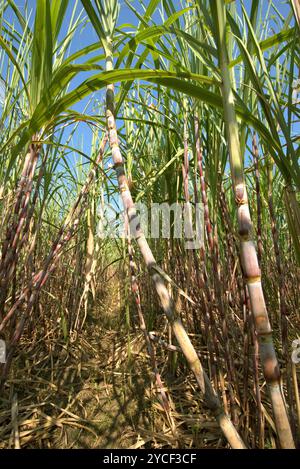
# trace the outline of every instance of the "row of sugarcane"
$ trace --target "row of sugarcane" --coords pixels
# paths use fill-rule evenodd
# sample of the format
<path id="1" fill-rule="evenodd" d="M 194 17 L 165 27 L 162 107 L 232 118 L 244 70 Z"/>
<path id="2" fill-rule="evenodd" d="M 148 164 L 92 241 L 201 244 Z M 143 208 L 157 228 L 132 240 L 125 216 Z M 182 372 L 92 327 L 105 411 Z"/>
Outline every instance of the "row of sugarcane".
<path id="1" fill-rule="evenodd" d="M 166 275 L 158 266 L 151 248 L 137 220 L 138 215 L 130 190 L 124 162 L 121 154 L 116 124 L 114 84 L 107 84 L 105 112 L 107 137 L 103 139 L 98 158 L 91 165 L 98 167 L 103 157 L 105 142 L 108 137 L 116 177 L 129 225 L 137 226 L 134 235 L 141 254 L 152 278 L 162 308 L 170 324 L 172 332 L 195 378 L 206 405 L 213 414 L 231 447 L 236 448 L 247 448 L 237 429 L 238 424 L 237 405 L 242 399 L 239 390 L 233 356 L 230 347 L 231 328 L 239 330 L 241 326 L 233 321 L 224 302 L 224 287 L 221 276 L 218 237 L 214 230 L 210 211 L 204 174 L 203 159 L 201 120 L 197 112 L 193 118 L 195 141 L 194 149 L 199 177 L 201 199 L 204 206 L 204 212 L 208 251 L 201 250 L 200 259 L 194 250 L 192 260 L 187 254 L 183 253 L 189 267 L 184 275 L 190 275 L 194 271 L 197 295 L 203 308 L 204 337 L 208 347 L 213 385 L 185 328 L 190 320 L 176 310 L 172 296 L 166 285 Z M 245 337 L 244 348 L 246 357 L 251 336 L 256 351 L 253 361 L 256 401 L 258 408 L 258 444 L 263 445 L 263 432 L 258 359 L 259 354 L 263 372 L 269 391 L 279 443 L 282 448 L 294 448 L 294 443 L 280 379 L 279 368 L 272 337 L 272 332 L 263 294 L 259 264 L 262 258 L 261 229 L 261 208 L 258 146 L 253 135 L 253 149 L 256 183 L 257 210 L 258 256 L 252 238 L 252 228 L 246 182 L 240 146 L 239 128 L 235 110 L 232 79 L 226 42 L 226 8 L 224 3 L 218 0 L 210 5 L 214 15 L 219 68 L 222 76 L 221 89 L 223 115 L 238 228 L 238 240 L 234 237 L 224 191 L 220 186 L 218 198 L 227 230 L 228 250 L 233 261 L 238 251 L 238 267 L 231 267 L 232 281 L 238 283 L 236 291 L 240 297 L 245 316 L 244 321 Z M 2 371 L 2 384 L 6 378 L 16 346 L 33 309 L 38 302 L 40 294 L 62 255 L 64 249 L 76 232 L 87 207 L 88 195 L 96 170 L 92 169 L 69 214 L 59 230 L 50 250 L 38 271 L 29 269 L 25 285 L 10 298 L 10 286 L 16 277 L 16 271 L 22 250 L 29 244 L 27 264 L 35 251 L 37 236 L 33 235 L 28 241 L 41 183 L 45 173 L 48 153 L 41 151 L 40 135 L 34 134 L 31 140 L 10 212 L 7 219 L 7 230 L 2 250 L 1 267 L 1 332 L 10 327 L 10 344 L 7 362 Z M 98 11 L 94 10 L 91 2 L 83 1 L 84 5 L 105 52 L 105 69 L 108 74 L 113 72 L 113 37 L 117 20 L 118 2 L 113 2 L 114 8 L 110 9 L 105 1 Z M 268 175 L 270 188 L 268 203 L 271 218 L 274 249 L 279 278 L 282 341 L 286 366 L 289 367 L 287 306 L 285 302 L 285 281 L 281 261 L 275 215 L 272 200 L 272 164 L 270 158 Z M 134 272 L 132 247 L 129 236 L 128 241 L 132 281 L 141 328 L 144 334 L 164 408 L 171 423 L 167 398 L 162 389 L 161 379 L 157 369 L 153 347 L 140 306 L 140 295 Z M 188 101 L 184 100 L 183 159 L 182 169 L 183 193 L 186 203 L 189 203 L 189 182 L 190 174 L 188 148 L 189 144 L 188 119 L 190 111 Z M 207 255 L 211 259 L 213 288 L 209 287 L 209 274 L 206 269 Z M 246 389 L 248 381 L 245 377 L 243 410 L 247 413 Z M 292 402 L 292 385 L 287 381 L 288 398 L 290 406 Z M 243 279 L 234 276 L 238 268 L 243 272 Z M 226 396 L 225 375 L 228 381 L 229 403 Z M 195 197 L 199 197 L 196 178 L 194 184 Z M 35 179 L 37 164 L 42 155 L 40 168 Z M 222 405 L 218 393 L 219 387 L 222 395 Z M 209 145 L 209 134 L 205 140 Z M 220 361 L 223 354 L 224 366 Z M 39 225 L 34 227 L 37 234 Z M 219 317 L 214 313 L 217 308 Z"/>

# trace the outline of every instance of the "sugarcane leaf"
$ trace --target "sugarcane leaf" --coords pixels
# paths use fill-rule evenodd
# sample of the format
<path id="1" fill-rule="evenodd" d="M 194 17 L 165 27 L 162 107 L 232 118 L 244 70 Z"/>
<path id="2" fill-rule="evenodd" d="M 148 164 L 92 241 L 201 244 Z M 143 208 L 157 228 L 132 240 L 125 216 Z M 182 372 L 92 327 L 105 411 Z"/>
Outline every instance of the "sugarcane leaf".
<path id="1" fill-rule="evenodd" d="M 259 43 L 260 48 L 263 52 L 275 46 L 282 44 L 283 42 L 291 40 L 294 36 L 295 32 L 295 28 L 293 27 L 275 34 L 272 36 L 260 42 Z M 230 69 L 231 68 L 238 64 L 242 62 L 243 58 L 240 54 L 236 59 L 232 60 L 229 64 Z M 254 52 L 255 56 L 256 54 L 256 49 Z"/>
<path id="2" fill-rule="evenodd" d="M 53 43 L 55 43 L 58 37 L 67 9 L 69 2 L 68 0 L 52 0 L 51 5 L 51 15 L 52 35 L 52 39 Z"/>
<path id="3" fill-rule="evenodd" d="M 195 305 L 195 303 L 179 286 L 171 279 L 167 273 L 156 264 L 151 266 L 151 269 L 155 270 L 166 282 L 170 283 L 173 287 L 177 289 L 180 295 L 187 299 L 191 304 Z"/>
<path id="4" fill-rule="evenodd" d="M 30 92 L 32 108 L 35 109 L 43 95 L 49 103 L 50 97 L 47 91 L 52 79 L 52 28 L 51 21 L 50 0 L 37 0 L 35 20 L 32 44 L 32 60 L 30 86 Z"/>
<path id="5" fill-rule="evenodd" d="M 20 67 L 9 46 L 4 39 L 0 36 L 0 44 L 7 54 L 9 58 L 15 67 L 21 80 L 24 87 L 24 89 L 26 93 L 29 105 L 31 101 L 30 98 L 29 90 L 28 89 L 26 80 Z"/>

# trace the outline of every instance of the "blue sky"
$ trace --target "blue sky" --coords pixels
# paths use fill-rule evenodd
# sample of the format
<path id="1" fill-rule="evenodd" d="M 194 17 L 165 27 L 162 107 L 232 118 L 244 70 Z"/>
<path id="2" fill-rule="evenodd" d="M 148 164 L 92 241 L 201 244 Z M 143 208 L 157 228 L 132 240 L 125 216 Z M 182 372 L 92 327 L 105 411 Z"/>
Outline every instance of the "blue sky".
<path id="1" fill-rule="evenodd" d="M 84 27 L 79 28 L 73 41 L 70 50 L 70 54 L 81 48 L 97 41 L 97 36 L 90 24 L 85 24 Z M 74 147 L 80 148 L 88 154 L 90 150 L 91 132 L 88 126 L 82 123 L 79 126 L 74 138 L 73 143 Z M 138 20 L 136 16 L 126 4 L 125 2 L 121 1 L 120 16 L 119 14 L 118 26 L 126 24 L 126 30 L 130 32 L 130 29 L 138 24 Z M 93 104 L 89 105 L 89 112 L 103 113 L 104 95 L 103 90 L 95 93 L 92 97 Z M 287 16 L 290 10 L 290 2 L 285 0 L 277 0 L 273 2 L 274 8 L 271 8 L 271 14 L 275 13 L 275 7 L 283 17 Z M 26 1 L 16 1 L 17 6 L 24 11 L 26 6 L 27 11 L 34 10 L 36 5 L 36 0 L 30 0 Z M 67 30 L 70 17 L 75 1 L 71 0 L 69 7 L 62 29 L 61 34 L 64 35 Z M 83 79 L 88 77 L 89 73 L 85 72 L 84 74 L 79 74 L 72 82 L 72 88 L 78 85 Z M 77 111 L 82 112 L 87 105 L 90 98 L 86 98 L 74 107 Z M 268 27 L 267 34 L 270 35 L 277 31 L 278 27 L 275 22 L 271 19 Z M 132 5 L 142 14 L 143 9 L 139 1 L 133 0 Z M 264 14 L 267 10 L 270 2 L 267 0 L 263 0 L 261 3 Z M 156 23 L 160 23 L 162 20 L 158 9 L 153 19 Z M 179 0 L 174 0 L 173 3 L 178 5 L 178 10 L 186 3 Z M 251 4 L 251 0 L 245 0 L 246 9 L 250 12 Z M 78 13 L 83 9 L 80 0 L 77 6 Z M 149 0 L 145 0 L 145 5 L 149 5 Z M 30 18 L 33 24 L 34 13 Z M 77 155 L 74 153 L 73 157 L 75 162 Z M 238 5 L 241 3 L 237 1 L 236 4 Z M 10 15 L 10 20 L 13 18 Z"/>

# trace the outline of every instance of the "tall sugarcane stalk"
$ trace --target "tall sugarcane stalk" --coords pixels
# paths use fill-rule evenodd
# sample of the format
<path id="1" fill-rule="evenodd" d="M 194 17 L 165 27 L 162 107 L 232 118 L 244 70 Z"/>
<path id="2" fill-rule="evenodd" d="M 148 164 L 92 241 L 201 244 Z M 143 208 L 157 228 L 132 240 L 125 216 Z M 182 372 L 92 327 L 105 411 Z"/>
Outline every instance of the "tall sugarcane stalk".
<path id="1" fill-rule="evenodd" d="M 259 265 L 260 265 L 263 251 L 263 248 L 261 234 L 261 204 L 260 183 L 259 160 L 259 156 L 258 149 L 256 133 L 254 131 L 252 141 L 252 150 L 255 168 L 255 180 L 256 192 L 257 214 L 257 252 Z"/>
<path id="2" fill-rule="evenodd" d="M 114 85 L 109 83 L 106 88 L 106 116 L 107 128 L 114 166 L 118 182 L 119 189 L 123 204 L 124 210 L 128 217 L 129 224 L 135 226 L 131 231 L 136 240 L 147 267 L 151 275 L 163 309 L 171 326 L 178 343 L 184 354 L 188 364 L 196 379 L 198 385 L 203 395 L 206 404 L 213 414 L 231 447 L 237 449 L 246 449 L 245 445 L 237 431 L 229 418 L 224 412 L 208 377 L 202 367 L 200 360 L 180 319 L 176 314 L 173 301 L 165 284 L 162 276 L 158 271 L 156 261 L 144 234 L 141 227 L 135 205 L 132 198 L 125 172 L 123 157 L 120 150 L 115 119 L 115 108 Z M 113 44 L 112 37 L 106 36 L 104 49 L 106 58 L 105 62 L 106 64 L 105 70 L 109 72 L 113 70 Z M 111 29 L 113 32 L 116 21 L 116 16 Z M 113 5 L 110 4 L 110 9 L 114 10 Z M 114 2 L 116 6 L 118 2 Z"/>
<path id="3" fill-rule="evenodd" d="M 246 423 L 245 428 L 248 429 L 249 425 L 249 394 L 248 390 L 249 368 L 249 359 L 252 354 L 254 389 L 256 401 L 257 423 L 257 433 L 258 447 L 263 449 L 264 441 L 264 430 L 260 388 L 259 383 L 258 344 L 257 335 L 254 326 L 254 322 L 246 282 L 237 275 L 236 277 L 240 299 L 240 304 L 243 310 L 244 334 L 244 372 L 243 395 L 243 411 L 246 416 Z M 221 190 L 220 205 L 228 236 L 232 239 L 228 239 L 228 251 L 234 260 L 237 254 L 239 265 L 243 273 L 243 269 L 238 242 L 233 235 L 234 230 L 231 221 L 228 210 L 225 192 L 223 186 Z M 250 354 L 250 343 L 252 341 L 254 353 Z"/>
<path id="4" fill-rule="evenodd" d="M 244 273 L 248 289 L 252 312 L 258 337 L 260 354 L 263 371 L 268 387 L 271 399 L 277 432 L 281 448 L 295 448 L 281 384 L 279 366 L 273 342 L 272 333 L 264 298 L 261 281 L 261 275 L 254 243 L 252 239 L 252 225 L 248 202 L 240 145 L 238 124 L 235 111 L 234 99 L 228 63 L 228 56 L 226 42 L 226 9 L 224 0 L 210 0 L 212 10 L 215 14 L 216 40 L 218 48 L 219 64 L 222 80 L 221 87 L 223 102 L 223 107 L 233 188 L 237 209 L 238 230 L 240 238 L 240 249 Z"/>
<path id="5" fill-rule="evenodd" d="M 19 251 L 24 243 L 24 238 L 28 232 L 28 222 L 33 214 L 33 209 L 30 211 L 30 200 L 33 187 L 33 180 L 39 155 L 39 148 L 33 143 L 31 143 L 25 157 L 20 179 L 17 186 L 15 201 L 8 224 L 6 238 L 3 244 L 0 265 L 0 276 L 1 280 L 0 287 L 0 320 L 3 315 L 4 307 L 10 282 L 15 275 Z M 27 232 L 23 229 L 27 226 Z M 31 206 L 34 208 L 34 204 Z"/>

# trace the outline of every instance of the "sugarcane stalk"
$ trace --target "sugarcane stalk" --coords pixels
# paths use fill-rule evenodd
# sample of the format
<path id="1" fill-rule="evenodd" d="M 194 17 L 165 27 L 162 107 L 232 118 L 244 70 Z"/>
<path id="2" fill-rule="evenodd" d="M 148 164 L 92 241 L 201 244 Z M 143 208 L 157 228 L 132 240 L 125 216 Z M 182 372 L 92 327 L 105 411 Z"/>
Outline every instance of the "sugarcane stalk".
<path id="1" fill-rule="evenodd" d="M 0 390 L 2 389 L 9 371 L 15 347 L 19 340 L 24 329 L 25 323 L 37 299 L 42 288 L 55 268 L 59 259 L 63 252 L 63 248 L 70 240 L 78 228 L 79 221 L 86 206 L 88 193 L 91 185 L 95 177 L 96 172 L 96 168 L 102 160 L 107 140 L 106 134 L 101 143 L 100 149 L 94 165 L 87 177 L 86 181 L 60 229 L 49 253 L 45 259 L 41 270 L 33 274 L 28 284 L 23 288 L 15 302 L 3 318 L 0 324 L 0 331 L 1 333 L 10 319 L 14 316 L 16 312 L 23 304 L 27 299 L 27 305 L 17 325 L 9 345 L 6 363 L 2 368 L 0 379 Z"/>
<path id="2" fill-rule="evenodd" d="M 33 143 L 31 143 L 26 154 L 20 179 L 18 183 L 14 206 L 12 212 L 12 216 L 8 223 L 6 234 L 6 238 L 3 244 L 0 265 L 0 276 L 1 280 L 0 287 L 0 320 L 3 316 L 4 306 L 8 289 L 11 281 L 15 274 L 19 251 L 22 246 L 21 234 L 24 232 L 24 227 L 29 214 L 32 216 L 33 212 L 29 210 L 29 205 L 33 184 L 33 179 L 39 155 L 39 147 Z"/>
<path id="3" fill-rule="evenodd" d="M 136 240 L 147 267 L 151 275 L 163 309 L 172 327 L 173 332 L 184 354 L 188 364 L 196 379 L 198 385 L 203 394 L 206 405 L 209 407 L 216 419 L 229 443 L 234 448 L 245 448 L 245 445 L 231 421 L 222 409 L 219 400 L 212 387 L 211 383 L 202 367 L 201 363 L 186 331 L 181 321 L 175 312 L 173 301 L 166 287 L 163 279 L 155 268 L 156 261 L 140 225 L 137 212 L 132 198 L 125 172 L 124 164 L 119 145 L 115 119 L 114 100 L 114 84 L 108 84 L 106 90 L 106 114 L 107 128 L 114 166 L 117 178 L 124 209 L 128 217 L 130 225 L 135 224 L 135 230 L 131 231 Z M 106 38 L 106 71 L 113 71 L 113 61 L 112 38 Z"/>
<path id="4" fill-rule="evenodd" d="M 254 131 L 252 141 L 252 151 L 254 160 L 255 170 L 256 197 L 257 205 L 257 253 L 259 265 L 260 265 L 263 251 L 262 239 L 261 234 L 261 206 L 260 183 L 259 160 L 257 140 L 256 134 Z"/>
<path id="5" fill-rule="evenodd" d="M 279 366 L 274 346 L 271 327 L 265 303 L 261 280 L 261 273 L 259 268 L 256 250 L 252 237 L 252 225 L 248 202 L 240 145 L 238 124 L 235 111 L 233 91 L 231 85 L 226 42 L 226 9 L 224 0 L 211 0 L 211 6 L 216 15 L 217 41 L 220 68 L 222 80 L 221 89 L 223 101 L 223 108 L 233 188 L 237 209 L 238 231 L 240 238 L 240 249 L 245 279 L 247 284 L 252 311 L 258 336 L 260 355 L 263 371 L 269 390 L 279 440 L 281 448 L 295 448 L 286 408 L 280 377 Z"/>

